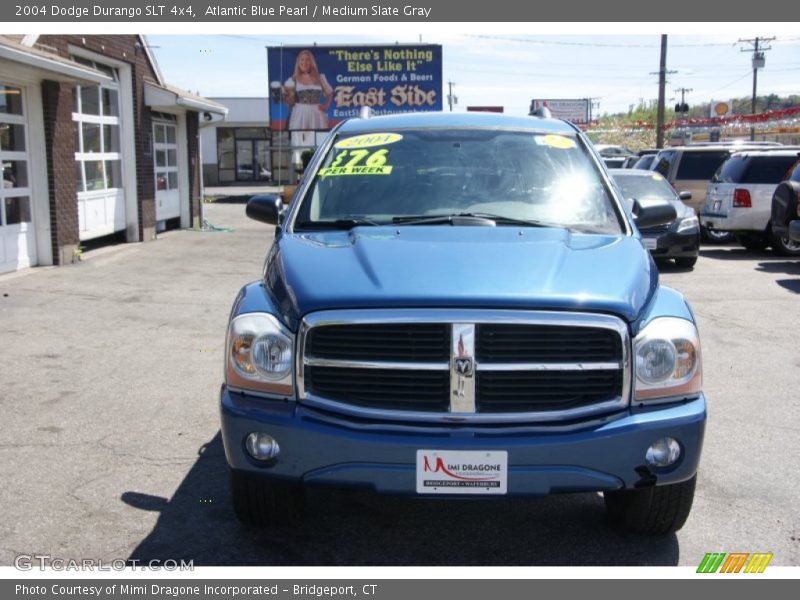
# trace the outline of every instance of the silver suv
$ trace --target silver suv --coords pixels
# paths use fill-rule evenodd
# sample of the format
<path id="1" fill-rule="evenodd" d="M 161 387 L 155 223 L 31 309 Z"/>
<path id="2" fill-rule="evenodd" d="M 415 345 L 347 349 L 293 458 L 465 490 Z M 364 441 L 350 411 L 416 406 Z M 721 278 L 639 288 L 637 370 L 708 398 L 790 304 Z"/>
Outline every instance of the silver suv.
<path id="1" fill-rule="evenodd" d="M 720 166 L 733 153 L 751 147 L 742 145 L 728 145 L 716 144 L 701 146 L 685 146 L 673 147 L 660 150 L 653 162 L 651 168 L 664 176 L 678 193 L 686 191 L 691 192 L 691 199 L 684 202 L 699 214 L 705 203 L 708 184 L 714 174 Z M 701 222 L 704 238 L 720 242 L 730 240 L 730 234 L 714 231 L 708 231 Z"/>
<path id="2" fill-rule="evenodd" d="M 708 186 L 706 203 L 700 213 L 701 224 L 708 229 L 733 232 L 737 240 L 746 248 L 757 250 L 771 246 L 776 253 L 783 255 L 800 255 L 800 245 L 784 237 L 773 234 L 770 226 L 772 198 L 776 188 L 798 160 L 800 149 L 794 148 L 751 150 L 734 153 L 720 166 Z"/>

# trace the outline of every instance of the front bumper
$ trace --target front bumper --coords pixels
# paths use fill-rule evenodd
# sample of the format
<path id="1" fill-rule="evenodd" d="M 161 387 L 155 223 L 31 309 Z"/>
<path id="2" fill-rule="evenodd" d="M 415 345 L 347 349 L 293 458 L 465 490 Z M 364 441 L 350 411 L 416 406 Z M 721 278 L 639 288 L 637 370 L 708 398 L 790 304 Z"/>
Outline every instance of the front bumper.
<path id="1" fill-rule="evenodd" d="M 706 417 L 705 400 L 702 395 L 696 400 L 646 409 L 628 409 L 615 418 L 565 431 L 548 431 L 545 427 L 507 426 L 390 424 L 377 422 L 355 421 L 310 409 L 295 402 L 265 399 L 227 390 L 223 385 L 221 392 L 221 428 L 227 461 L 231 468 L 273 478 L 313 485 L 369 487 L 381 493 L 416 494 L 416 452 L 420 450 L 508 450 L 508 495 L 544 495 L 556 492 L 599 491 L 684 481 L 696 474 L 702 445 Z M 663 471 L 645 468 L 645 453 L 653 440 L 669 435 L 679 441 L 684 451 L 677 465 Z M 277 458 L 265 464 L 252 459 L 244 450 L 244 438 L 253 431 L 263 431 L 274 437 L 282 450 Z"/>
<path id="2" fill-rule="evenodd" d="M 642 232 L 642 236 L 646 239 L 653 240 L 649 243 L 655 242 L 655 247 L 650 249 L 651 255 L 655 258 L 691 258 L 699 256 L 700 236 L 699 230 L 693 232 L 683 233 L 678 233 L 671 229 L 658 235 L 652 234 L 648 234 L 646 230 Z"/>

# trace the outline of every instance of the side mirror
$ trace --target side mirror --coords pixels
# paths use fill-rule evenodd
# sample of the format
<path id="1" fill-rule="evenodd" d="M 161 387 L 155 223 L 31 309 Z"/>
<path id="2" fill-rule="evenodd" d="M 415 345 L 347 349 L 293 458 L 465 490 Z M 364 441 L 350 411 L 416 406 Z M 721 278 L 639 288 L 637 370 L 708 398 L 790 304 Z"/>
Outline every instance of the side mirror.
<path id="1" fill-rule="evenodd" d="M 634 217 L 635 223 L 639 229 L 645 229 L 651 227 L 655 227 L 670 223 L 677 218 L 677 211 L 673 205 L 665 202 L 664 203 L 650 204 L 644 206 L 635 202 Z"/>
<path id="2" fill-rule="evenodd" d="M 281 220 L 283 212 L 283 204 L 280 196 L 273 194 L 262 194 L 251 197 L 246 206 L 246 215 L 254 220 L 277 226 Z"/>
<path id="3" fill-rule="evenodd" d="M 679 196 L 680 200 L 684 201 L 691 200 L 692 198 L 692 193 L 689 191 L 680 191 Z"/>

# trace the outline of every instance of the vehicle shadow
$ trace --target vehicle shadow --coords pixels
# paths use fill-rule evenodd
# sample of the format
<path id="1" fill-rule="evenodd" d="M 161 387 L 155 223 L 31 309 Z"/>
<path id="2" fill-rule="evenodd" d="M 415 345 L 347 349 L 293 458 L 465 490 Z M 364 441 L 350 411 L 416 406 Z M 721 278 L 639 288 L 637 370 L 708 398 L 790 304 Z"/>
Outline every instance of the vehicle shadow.
<path id="1" fill-rule="evenodd" d="M 693 271 L 695 267 L 683 267 L 677 266 L 677 264 L 670 260 L 663 260 L 659 259 L 656 263 L 659 273 L 687 273 Z"/>
<path id="2" fill-rule="evenodd" d="M 776 261 L 784 261 L 785 257 L 778 256 L 768 249 L 755 251 L 744 248 L 740 246 L 728 246 L 702 247 L 699 253 L 701 257 L 719 260 L 752 260 L 756 258 L 767 260 L 772 259 Z"/>
<path id="3" fill-rule="evenodd" d="M 194 565 L 280 565 L 351 566 L 370 565 L 415 566 L 426 565 L 475 566 L 604 565 L 677 565 L 679 550 L 677 536 L 650 537 L 619 534 L 606 523 L 603 500 L 598 494 L 574 494 L 531 499 L 470 500 L 429 500 L 383 496 L 367 491 L 309 489 L 305 516 L 301 522 L 255 531 L 244 528 L 235 518 L 228 493 L 227 466 L 219 432 L 200 451 L 197 460 L 170 500 L 134 491 L 123 492 L 120 500 L 141 510 L 161 512 L 155 526 L 130 555 L 130 560 L 194 560 Z"/>
<path id="4" fill-rule="evenodd" d="M 797 277 L 793 279 L 777 279 L 776 283 L 780 286 L 792 292 L 800 294 L 800 259 L 785 259 L 774 262 L 762 262 L 757 265 L 756 270 L 768 273 L 793 275 Z"/>

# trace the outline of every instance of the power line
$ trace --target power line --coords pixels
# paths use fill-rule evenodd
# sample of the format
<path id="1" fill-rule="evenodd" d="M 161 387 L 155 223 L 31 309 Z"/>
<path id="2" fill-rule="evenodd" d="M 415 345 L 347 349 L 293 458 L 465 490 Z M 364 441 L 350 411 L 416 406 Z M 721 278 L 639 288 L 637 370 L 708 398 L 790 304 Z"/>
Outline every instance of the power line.
<path id="1" fill-rule="evenodd" d="M 712 97 L 717 92 L 727 88 L 743 80 L 751 75 L 749 71 L 737 79 L 736 79 L 718 88 L 712 92 Z"/>
<path id="2" fill-rule="evenodd" d="M 475 34 L 467 36 L 481 39 L 485 39 L 544 45 L 552 45 L 586 47 L 605 48 L 659 48 L 660 44 L 645 43 L 637 44 L 633 44 L 593 42 L 574 42 L 559 40 L 546 40 L 493 35 L 480 35 Z M 737 42 L 712 42 L 677 44 L 671 44 L 671 48 L 721 47 L 735 47 L 741 40 Z M 774 37 L 770 40 L 782 43 L 792 41 L 800 41 L 800 37 L 786 38 L 780 38 Z"/>

